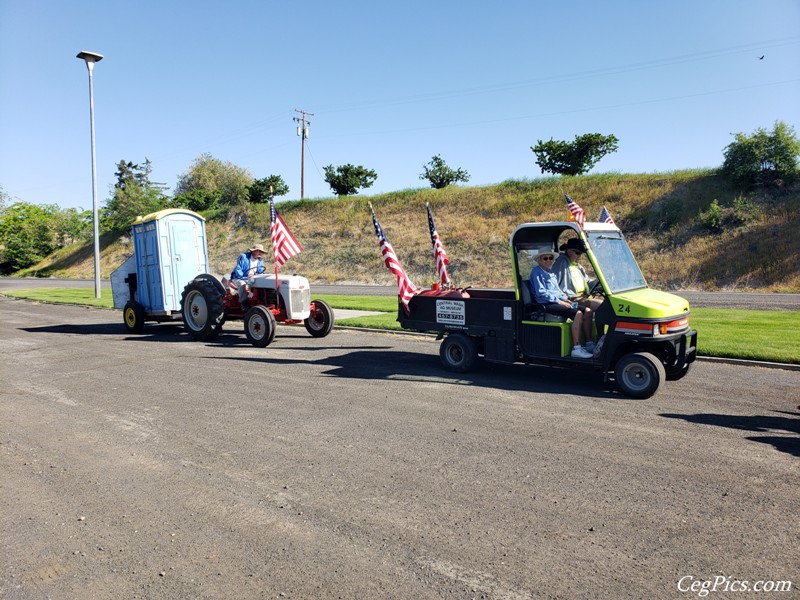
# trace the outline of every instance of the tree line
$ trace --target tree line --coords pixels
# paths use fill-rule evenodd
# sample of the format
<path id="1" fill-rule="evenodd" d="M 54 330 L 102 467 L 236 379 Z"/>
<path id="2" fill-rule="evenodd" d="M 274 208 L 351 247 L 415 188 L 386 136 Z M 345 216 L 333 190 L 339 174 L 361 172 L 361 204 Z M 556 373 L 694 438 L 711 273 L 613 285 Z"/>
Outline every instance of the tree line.
<path id="1" fill-rule="evenodd" d="M 270 197 L 280 197 L 289 194 L 289 187 L 279 174 L 256 179 L 248 170 L 205 153 L 198 156 L 179 178 L 173 196 L 168 195 L 168 186 L 151 180 L 152 164 L 146 157 L 143 163 L 121 160 L 116 166 L 116 181 L 100 212 L 100 231 L 117 234 L 128 231 L 136 217 L 168 208 L 185 208 L 211 216 L 249 205 L 268 202 Z M 12 203 L 0 185 L 0 273 L 8 274 L 35 264 L 62 247 L 92 239 L 92 212 L 74 209 L 62 209 L 55 204 L 35 205 L 21 201 Z M 720 173 L 741 189 L 782 189 L 800 179 L 800 143 L 792 127 L 777 120 L 771 131 L 761 128 L 749 135 L 737 133 L 734 140 L 723 151 L 724 158 Z M 574 141 L 540 140 L 531 149 L 542 172 L 557 175 L 580 175 L 589 171 L 607 154 L 617 151 L 619 140 L 613 135 L 590 133 L 574 137 Z M 336 167 L 324 166 L 325 180 L 335 195 L 348 196 L 370 187 L 378 177 L 375 171 L 359 165 L 346 164 Z M 455 183 L 469 181 L 467 170 L 450 168 L 440 155 L 435 155 L 423 168 L 419 178 L 428 182 L 432 188 L 440 189 Z M 709 215 L 701 218 L 713 220 L 715 213 Z"/>

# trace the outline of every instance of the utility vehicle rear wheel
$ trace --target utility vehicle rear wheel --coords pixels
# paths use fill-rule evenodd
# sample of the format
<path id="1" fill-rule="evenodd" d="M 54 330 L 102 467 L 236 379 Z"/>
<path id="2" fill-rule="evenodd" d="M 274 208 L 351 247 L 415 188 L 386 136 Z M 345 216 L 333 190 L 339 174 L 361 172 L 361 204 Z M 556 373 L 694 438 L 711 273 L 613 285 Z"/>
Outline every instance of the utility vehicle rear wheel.
<path id="1" fill-rule="evenodd" d="M 181 301 L 181 313 L 184 325 L 188 333 L 196 340 L 203 341 L 210 340 L 218 336 L 221 330 L 224 319 L 223 298 L 217 286 L 207 279 L 199 278 L 188 283 L 182 292 Z"/>
<path id="2" fill-rule="evenodd" d="M 247 311 L 244 320 L 244 327 L 246 336 L 252 345 L 259 347 L 267 347 L 274 339 L 276 331 L 276 323 L 273 314 L 266 308 L 262 306 L 254 306 Z"/>
<path id="3" fill-rule="evenodd" d="M 319 338 L 325 337 L 331 332 L 334 322 L 334 314 L 332 309 L 325 301 L 319 300 L 313 300 L 311 314 L 304 322 L 305 327 L 309 334 L 314 337 Z"/>
<path id="4" fill-rule="evenodd" d="M 145 311 L 141 304 L 132 300 L 127 302 L 123 310 L 123 317 L 125 325 L 129 332 L 135 333 L 139 333 L 143 331 L 145 322 Z"/>
<path id="5" fill-rule="evenodd" d="M 616 364 L 614 370 L 617 384 L 623 393 L 635 398 L 644 399 L 651 397 L 658 391 L 666 378 L 664 366 L 654 355 L 646 352 L 625 354 Z"/>
<path id="6" fill-rule="evenodd" d="M 440 358 L 442 363 L 448 370 L 461 373 L 469 371 L 475 366 L 478 357 L 477 344 L 473 339 L 463 333 L 449 334 L 442 342 L 440 348 Z"/>

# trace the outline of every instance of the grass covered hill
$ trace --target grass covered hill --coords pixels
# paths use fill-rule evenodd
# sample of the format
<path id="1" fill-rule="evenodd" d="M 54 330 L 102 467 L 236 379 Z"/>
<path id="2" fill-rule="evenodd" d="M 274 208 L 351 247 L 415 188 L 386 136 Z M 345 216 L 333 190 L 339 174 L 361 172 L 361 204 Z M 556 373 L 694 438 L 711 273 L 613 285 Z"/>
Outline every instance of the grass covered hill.
<path id="1" fill-rule="evenodd" d="M 288 262 L 281 272 L 303 274 L 313 283 L 353 283 L 394 285 L 395 281 L 382 262 L 367 203 L 372 202 L 381 225 L 412 280 L 419 286 L 429 286 L 436 278 L 424 202 L 431 205 L 438 230 L 450 259 L 449 271 L 457 286 L 511 286 L 508 240 L 513 229 L 522 222 L 567 220 L 563 191 L 582 206 L 592 221 L 605 205 L 626 236 L 650 285 L 664 289 L 800 291 L 800 243 L 797 230 L 800 223 L 800 189 L 786 190 L 774 195 L 740 193 L 713 171 L 684 171 L 662 174 L 610 174 L 509 181 L 494 186 L 405 190 L 381 195 L 280 202 L 276 207 L 305 250 Z M 269 246 L 269 206 L 253 205 L 217 218 L 206 214 L 210 261 L 215 274 L 228 274 L 238 254 L 257 241 Z M 92 244 L 64 249 L 20 275 L 93 278 Z M 127 237 L 102 240 L 101 272 L 104 279 L 132 253 L 132 242 Z"/>

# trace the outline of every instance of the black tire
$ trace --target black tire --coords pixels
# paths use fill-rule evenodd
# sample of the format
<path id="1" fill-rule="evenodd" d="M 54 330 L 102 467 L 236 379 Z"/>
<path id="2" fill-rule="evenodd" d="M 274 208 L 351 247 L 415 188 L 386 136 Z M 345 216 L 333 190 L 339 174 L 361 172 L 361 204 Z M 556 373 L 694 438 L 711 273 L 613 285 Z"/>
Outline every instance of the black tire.
<path id="1" fill-rule="evenodd" d="M 666 378 L 664 366 L 654 355 L 646 352 L 625 354 L 614 366 L 616 383 L 623 393 L 634 398 L 643 399 L 651 397 L 659 390 Z"/>
<path id="2" fill-rule="evenodd" d="M 332 308 L 325 301 L 319 300 L 313 300 L 311 305 L 315 306 L 310 315 L 304 322 L 305 327 L 309 334 L 316 338 L 321 338 L 326 336 L 331 332 L 334 322 L 334 314 Z"/>
<path id="3" fill-rule="evenodd" d="M 252 345 L 258 347 L 267 347 L 274 339 L 276 331 L 276 323 L 273 315 L 265 306 L 254 306 L 247 311 L 244 318 L 244 328 L 246 336 Z"/>
<path id="4" fill-rule="evenodd" d="M 443 365 L 450 371 L 461 373 L 467 372 L 474 368 L 478 357 L 477 344 L 473 339 L 463 333 L 449 334 L 442 342 L 440 346 L 440 358 Z"/>
<path id="5" fill-rule="evenodd" d="M 129 332 L 136 333 L 140 333 L 144 330 L 145 320 L 145 312 L 143 306 L 137 302 L 132 300 L 127 302 L 123 310 L 123 318 L 125 325 Z"/>
<path id="6" fill-rule="evenodd" d="M 201 341 L 211 340 L 219 335 L 224 319 L 223 297 L 217 286 L 207 279 L 199 278 L 188 283 L 181 294 L 181 313 L 184 326 L 189 334 L 196 340 Z"/>
<path id="7" fill-rule="evenodd" d="M 676 381 L 681 379 L 687 375 L 690 371 L 691 363 L 679 368 L 666 369 L 666 381 Z"/>

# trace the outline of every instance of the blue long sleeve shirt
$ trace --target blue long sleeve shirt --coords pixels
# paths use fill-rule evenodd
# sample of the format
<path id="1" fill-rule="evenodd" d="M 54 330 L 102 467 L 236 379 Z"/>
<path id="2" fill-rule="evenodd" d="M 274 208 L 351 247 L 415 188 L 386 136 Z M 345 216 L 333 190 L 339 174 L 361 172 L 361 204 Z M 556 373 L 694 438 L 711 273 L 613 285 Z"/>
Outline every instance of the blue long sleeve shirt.
<path id="1" fill-rule="evenodd" d="M 536 302 L 540 304 L 545 304 L 556 303 L 562 300 L 568 300 L 567 296 L 561 290 L 558 285 L 558 281 L 554 273 L 546 271 L 541 266 L 537 266 L 532 269 L 530 277 L 530 284 Z"/>
<path id="2" fill-rule="evenodd" d="M 244 280 L 257 274 L 261 274 L 265 272 L 265 267 L 262 259 L 258 259 L 257 267 L 255 273 L 251 272 L 251 252 L 248 251 L 238 256 L 236 265 L 231 274 L 231 280 Z"/>

